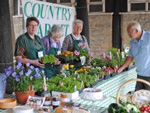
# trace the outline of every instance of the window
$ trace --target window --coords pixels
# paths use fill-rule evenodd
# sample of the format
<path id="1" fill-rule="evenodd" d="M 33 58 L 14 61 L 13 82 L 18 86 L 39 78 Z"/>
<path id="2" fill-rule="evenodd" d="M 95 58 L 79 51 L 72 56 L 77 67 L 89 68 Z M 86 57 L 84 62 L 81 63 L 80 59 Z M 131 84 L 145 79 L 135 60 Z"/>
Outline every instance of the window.
<path id="1" fill-rule="evenodd" d="M 134 3 L 132 4 L 131 5 L 131 11 L 135 11 L 142 10 L 140 11 L 145 10 L 145 3 Z"/>
<path id="2" fill-rule="evenodd" d="M 90 5 L 89 8 L 89 12 L 102 12 L 102 5 Z"/>
<path id="3" fill-rule="evenodd" d="M 57 3 L 57 0 L 47 0 L 47 2 L 53 3 Z"/>
<path id="4" fill-rule="evenodd" d="M 87 0 L 88 7 L 88 11 L 89 13 L 98 12 L 105 12 L 105 0 Z"/>
<path id="5" fill-rule="evenodd" d="M 149 11 L 150 9 L 150 0 L 128 0 L 128 12 L 133 11 Z"/>
<path id="6" fill-rule="evenodd" d="M 96 2 L 101 1 L 103 0 L 90 0 L 90 2 Z"/>
<path id="7" fill-rule="evenodd" d="M 60 3 L 71 3 L 71 0 L 60 0 Z"/>

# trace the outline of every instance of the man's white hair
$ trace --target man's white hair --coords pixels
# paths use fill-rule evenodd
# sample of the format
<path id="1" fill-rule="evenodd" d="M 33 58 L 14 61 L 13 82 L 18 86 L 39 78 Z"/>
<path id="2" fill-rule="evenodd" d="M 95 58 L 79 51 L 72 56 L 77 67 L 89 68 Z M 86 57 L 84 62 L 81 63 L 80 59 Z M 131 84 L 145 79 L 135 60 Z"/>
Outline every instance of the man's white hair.
<path id="1" fill-rule="evenodd" d="M 137 22 L 135 21 L 131 21 L 133 22 L 129 23 L 127 28 L 129 29 L 130 28 L 134 30 L 137 29 L 135 30 L 142 31 L 141 25 Z"/>
<path id="2" fill-rule="evenodd" d="M 52 37 L 56 36 L 60 34 L 61 35 L 63 35 L 64 30 L 63 29 L 60 25 L 58 25 L 54 24 L 50 30 L 49 32 L 48 30 L 48 34 L 51 38 Z"/>

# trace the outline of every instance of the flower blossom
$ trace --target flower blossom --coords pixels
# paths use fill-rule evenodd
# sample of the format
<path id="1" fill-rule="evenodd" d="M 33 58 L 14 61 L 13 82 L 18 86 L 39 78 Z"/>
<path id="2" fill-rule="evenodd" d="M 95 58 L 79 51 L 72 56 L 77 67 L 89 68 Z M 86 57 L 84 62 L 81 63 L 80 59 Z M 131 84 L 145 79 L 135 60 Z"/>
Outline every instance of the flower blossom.
<path id="1" fill-rule="evenodd" d="M 17 82 L 20 81 L 19 77 L 17 76 L 16 75 L 15 79 Z"/>
<path id="2" fill-rule="evenodd" d="M 9 76 L 10 76 L 13 70 L 11 66 L 5 69 L 4 70 L 6 75 Z"/>
<path id="3" fill-rule="evenodd" d="M 22 67 L 22 61 L 20 59 L 17 63 L 16 68 L 19 69 Z"/>
<path id="4" fill-rule="evenodd" d="M 23 70 L 19 72 L 19 75 L 23 75 Z"/>
<path id="5" fill-rule="evenodd" d="M 101 56 L 104 58 L 106 58 L 106 53 L 105 52 L 101 52 L 100 55 Z"/>
<path id="6" fill-rule="evenodd" d="M 27 76 L 29 76 L 32 72 L 32 70 L 30 69 L 24 74 Z"/>
<path id="7" fill-rule="evenodd" d="M 84 46 L 82 45 L 84 44 L 80 42 L 78 45 L 80 47 Z"/>
<path id="8" fill-rule="evenodd" d="M 84 49 L 88 46 L 87 45 L 85 42 L 82 47 L 82 49 Z"/>
<path id="9" fill-rule="evenodd" d="M 75 50 L 74 53 L 77 57 L 80 53 L 79 51 Z"/>
<path id="10" fill-rule="evenodd" d="M 89 56 L 93 56 L 94 53 L 90 51 L 89 52 Z"/>
<path id="11" fill-rule="evenodd" d="M 12 74 L 13 77 L 16 77 L 17 75 L 16 71 L 15 73 L 14 71 Z"/>
<path id="12" fill-rule="evenodd" d="M 35 72 L 38 73 L 39 73 L 40 69 L 39 71 L 39 68 L 35 68 Z"/>
<path id="13" fill-rule="evenodd" d="M 29 61 L 28 63 L 27 61 L 26 66 L 29 67 L 30 65 Z"/>

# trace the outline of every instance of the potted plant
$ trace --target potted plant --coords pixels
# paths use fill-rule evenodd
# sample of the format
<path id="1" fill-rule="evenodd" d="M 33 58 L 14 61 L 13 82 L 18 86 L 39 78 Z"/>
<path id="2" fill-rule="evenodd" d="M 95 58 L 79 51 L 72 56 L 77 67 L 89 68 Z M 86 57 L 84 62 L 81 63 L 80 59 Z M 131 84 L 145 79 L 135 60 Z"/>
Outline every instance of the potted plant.
<path id="1" fill-rule="evenodd" d="M 35 92 L 39 90 L 40 86 L 43 82 L 44 71 L 42 71 L 38 68 L 36 68 L 28 63 L 25 65 L 23 65 L 21 61 L 18 61 L 16 66 L 15 69 L 11 68 L 9 68 L 5 69 L 5 74 L 6 72 L 9 77 L 8 78 L 12 87 L 15 92 L 18 103 L 23 104 L 25 104 L 27 100 L 29 95 L 34 96 Z"/>
<path id="2" fill-rule="evenodd" d="M 48 55 L 44 55 L 46 56 L 42 57 L 40 62 L 44 64 L 48 63 L 52 64 L 56 61 L 56 57 L 54 55 L 50 54 Z"/>
<path id="3" fill-rule="evenodd" d="M 74 59 L 74 57 L 73 52 L 69 51 L 65 51 L 65 52 L 60 53 L 60 55 L 55 56 L 62 62 L 60 63 L 65 63 L 63 64 L 68 63 L 69 63 L 73 61 Z"/>

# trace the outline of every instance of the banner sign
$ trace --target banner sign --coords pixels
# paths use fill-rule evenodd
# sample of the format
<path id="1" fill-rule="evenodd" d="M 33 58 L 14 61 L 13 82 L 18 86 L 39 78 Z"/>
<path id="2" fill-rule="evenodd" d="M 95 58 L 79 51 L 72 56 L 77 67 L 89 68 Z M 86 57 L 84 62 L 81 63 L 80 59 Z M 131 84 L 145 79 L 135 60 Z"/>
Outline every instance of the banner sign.
<path id="1" fill-rule="evenodd" d="M 47 35 L 48 30 L 50 30 L 53 24 L 57 24 L 61 25 L 64 29 L 64 36 L 68 35 L 68 34 L 72 33 L 72 23 L 74 19 L 75 14 L 75 10 L 74 7 L 72 7 L 56 4 L 46 2 L 31 0 L 22 0 L 22 5 L 24 20 L 26 22 L 27 17 L 33 16 L 37 18 L 40 22 L 38 32 L 38 34 L 41 38 Z"/>

